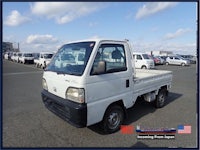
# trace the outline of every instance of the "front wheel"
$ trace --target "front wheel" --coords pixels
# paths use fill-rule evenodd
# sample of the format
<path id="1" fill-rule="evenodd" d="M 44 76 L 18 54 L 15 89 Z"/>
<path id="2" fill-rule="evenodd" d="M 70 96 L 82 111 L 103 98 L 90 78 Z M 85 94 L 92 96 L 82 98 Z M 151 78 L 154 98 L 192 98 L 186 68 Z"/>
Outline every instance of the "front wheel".
<path id="1" fill-rule="evenodd" d="M 164 106 L 165 104 L 166 99 L 167 91 L 164 87 L 163 89 L 161 89 L 156 97 L 155 103 L 155 107 L 158 108 L 160 108 Z"/>
<path id="2" fill-rule="evenodd" d="M 104 132 L 107 133 L 113 133 L 119 130 L 122 123 L 123 123 L 124 117 L 124 112 L 121 106 L 117 105 L 112 105 L 114 106 L 110 106 L 107 110 L 104 116 L 101 126 Z"/>

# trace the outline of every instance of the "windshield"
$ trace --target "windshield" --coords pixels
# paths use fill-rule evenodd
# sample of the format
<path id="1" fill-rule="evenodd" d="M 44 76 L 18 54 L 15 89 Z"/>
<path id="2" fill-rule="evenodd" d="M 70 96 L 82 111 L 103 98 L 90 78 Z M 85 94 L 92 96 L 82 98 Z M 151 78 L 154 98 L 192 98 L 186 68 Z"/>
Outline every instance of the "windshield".
<path id="1" fill-rule="evenodd" d="M 29 53 L 25 53 L 24 56 L 25 57 L 33 57 L 33 54 Z"/>
<path id="2" fill-rule="evenodd" d="M 81 76 L 82 75 L 84 71 L 88 61 L 91 53 L 94 47 L 95 43 L 96 42 L 90 41 L 92 42 L 83 42 L 77 43 L 67 44 L 61 47 L 52 59 L 52 60 L 45 70 L 47 71 L 51 71 L 56 72 L 59 74 L 69 74 Z"/>
<path id="3" fill-rule="evenodd" d="M 146 59 L 150 59 L 148 55 L 146 54 L 142 54 L 143 58 Z"/>
<path id="4" fill-rule="evenodd" d="M 54 54 L 43 54 L 43 57 L 46 59 L 51 59 L 53 55 Z"/>

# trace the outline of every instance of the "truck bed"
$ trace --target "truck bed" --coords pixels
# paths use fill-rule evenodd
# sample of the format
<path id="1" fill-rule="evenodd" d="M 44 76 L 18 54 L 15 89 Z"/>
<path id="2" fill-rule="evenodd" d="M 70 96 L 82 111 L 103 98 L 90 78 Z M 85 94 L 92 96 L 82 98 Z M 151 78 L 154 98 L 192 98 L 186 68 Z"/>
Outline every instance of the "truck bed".
<path id="1" fill-rule="evenodd" d="M 170 86 L 172 81 L 172 73 L 171 71 L 159 70 L 152 70 L 136 69 L 136 75 L 133 79 L 134 84 L 134 88 L 133 90 L 135 95 L 137 93 L 138 97 L 140 95 L 146 94 L 146 93 L 154 91 L 158 89 L 163 86 Z"/>
<path id="2" fill-rule="evenodd" d="M 157 76 L 161 76 L 169 74 L 173 74 L 172 73 L 171 71 L 161 70 L 154 70 L 140 69 L 136 69 L 136 75 L 135 79 L 137 80 L 138 79 L 143 79 L 147 78 L 145 79 Z"/>

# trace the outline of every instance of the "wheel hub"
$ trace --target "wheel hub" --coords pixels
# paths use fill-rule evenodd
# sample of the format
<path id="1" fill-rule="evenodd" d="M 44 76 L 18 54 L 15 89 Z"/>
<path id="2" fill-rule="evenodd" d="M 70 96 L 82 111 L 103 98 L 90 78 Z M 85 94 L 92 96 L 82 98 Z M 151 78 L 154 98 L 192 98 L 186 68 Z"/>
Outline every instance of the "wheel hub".
<path id="1" fill-rule="evenodd" d="M 110 114 L 109 119 L 108 117 L 108 121 L 110 128 L 115 128 L 117 125 L 118 127 L 118 125 L 120 121 L 120 119 L 119 114 L 115 112 L 115 113 Z"/>

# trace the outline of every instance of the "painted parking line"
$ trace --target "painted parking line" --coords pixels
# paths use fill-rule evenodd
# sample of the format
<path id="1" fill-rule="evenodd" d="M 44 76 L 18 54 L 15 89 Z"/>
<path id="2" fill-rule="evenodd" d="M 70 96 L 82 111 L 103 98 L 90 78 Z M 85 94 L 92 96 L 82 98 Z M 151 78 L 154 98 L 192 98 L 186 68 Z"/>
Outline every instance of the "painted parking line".
<path id="1" fill-rule="evenodd" d="M 31 72 L 22 72 L 8 73 L 3 73 L 3 76 L 18 75 L 23 75 L 30 74 L 34 74 L 43 73 L 43 71 L 33 71 Z"/>

